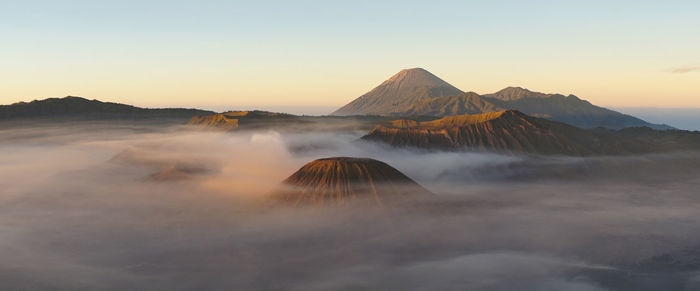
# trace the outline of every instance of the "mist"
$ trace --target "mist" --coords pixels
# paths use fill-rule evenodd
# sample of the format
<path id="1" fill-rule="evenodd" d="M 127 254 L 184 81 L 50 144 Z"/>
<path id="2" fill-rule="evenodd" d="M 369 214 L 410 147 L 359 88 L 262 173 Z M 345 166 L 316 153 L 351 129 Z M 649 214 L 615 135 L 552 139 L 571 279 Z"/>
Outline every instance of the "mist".
<path id="1" fill-rule="evenodd" d="M 686 108 L 666 108 L 644 107 L 619 107 L 614 109 L 624 113 L 632 115 L 653 123 L 666 124 L 682 130 L 686 130 L 695 131 L 700 130 L 700 108 L 684 107 Z"/>
<path id="2" fill-rule="evenodd" d="M 17 290 L 409 290 L 697 290 L 700 286 L 700 199 L 696 193 L 700 183 L 700 155 L 695 153 L 589 158 L 523 156 L 488 153 L 431 152 L 393 148 L 358 141 L 361 132 L 279 132 L 268 130 L 231 133 L 194 131 L 182 127 L 153 124 L 93 124 L 77 123 L 0 129 L 0 265 L 0 290 Z M 379 209 L 362 204 L 339 207 L 288 207 L 270 204 L 267 196 L 284 179 L 312 159 L 334 156 L 371 157 L 388 163 L 436 194 L 432 198 Z M 171 167 L 183 170 L 187 179 L 159 180 L 153 176 Z"/>

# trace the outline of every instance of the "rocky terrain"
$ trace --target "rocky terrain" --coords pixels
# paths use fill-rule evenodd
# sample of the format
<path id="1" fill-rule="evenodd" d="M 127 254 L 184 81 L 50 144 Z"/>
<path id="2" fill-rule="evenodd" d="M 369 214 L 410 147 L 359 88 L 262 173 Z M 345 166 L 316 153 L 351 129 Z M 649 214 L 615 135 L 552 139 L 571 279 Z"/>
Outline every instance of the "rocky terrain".
<path id="1" fill-rule="evenodd" d="M 237 129 L 241 126 L 243 126 L 247 129 L 252 129 L 266 126 L 283 125 L 291 125 L 291 123 L 297 123 L 301 122 L 298 117 L 290 114 L 261 111 L 256 110 L 254 111 L 232 111 L 223 113 L 200 116 L 195 116 L 190 119 L 187 124 L 192 126 L 217 129 L 222 130 L 233 130 Z"/>
<path id="2" fill-rule="evenodd" d="M 532 117 L 515 110 L 508 110 L 490 113 L 450 116 L 438 120 L 415 123 L 396 121 L 397 126 L 377 126 L 361 140 L 382 142 L 396 147 L 410 147 L 435 150 L 463 150 L 511 152 L 570 155 L 579 156 L 646 153 L 660 151 L 662 147 L 641 140 L 621 138 L 613 134 L 581 129 L 565 124 L 541 118 Z"/>

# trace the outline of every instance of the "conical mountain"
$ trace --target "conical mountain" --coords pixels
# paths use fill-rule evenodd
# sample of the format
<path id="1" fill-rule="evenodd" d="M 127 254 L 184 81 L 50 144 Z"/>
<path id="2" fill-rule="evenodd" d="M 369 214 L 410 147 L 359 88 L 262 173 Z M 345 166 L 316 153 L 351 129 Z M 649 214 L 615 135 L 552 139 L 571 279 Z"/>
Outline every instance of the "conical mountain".
<path id="1" fill-rule="evenodd" d="M 387 201 L 392 201 L 398 198 L 420 195 L 428 195 L 430 192 L 396 169 L 383 162 L 368 158 L 334 157 L 315 160 L 308 163 L 282 182 L 281 187 L 274 193 L 275 197 L 295 205 L 302 204 L 339 204 L 361 200 L 369 200 L 380 205 Z"/>
<path id="2" fill-rule="evenodd" d="M 372 90 L 332 113 L 334 115 L 385 115 L 402 114 L 409 110 L 416 102 L 421 100 L 439 97 L 456 95 L 463 92 L 424 69 L 420 68 L 414 68 L 412 69 L 405 69 L 396 74 Z"/>

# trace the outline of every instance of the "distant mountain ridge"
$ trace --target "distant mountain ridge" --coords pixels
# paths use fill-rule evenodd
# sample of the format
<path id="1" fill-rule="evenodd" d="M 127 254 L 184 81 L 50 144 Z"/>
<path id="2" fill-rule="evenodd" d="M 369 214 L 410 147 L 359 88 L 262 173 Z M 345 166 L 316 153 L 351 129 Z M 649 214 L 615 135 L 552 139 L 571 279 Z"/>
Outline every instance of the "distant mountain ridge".
<path id="1" fill-rule="evenodd" d="M 519 87 L 507 87 L 495 93 L 482 95 L 472 92 L 465 93 L 421 68 L 415 68 L 401 71 L 374 89 L 335 111 L 331 115 L 373 115 L 396 116 L 416 116 L 421 115 L 442 117 L 452 115 L 485 113 L 511 109 L 520 111 L 526 114 L 562 122 L 582 128 L 604 127 L 614 129 L 644 126 L 659 130 L 674 129 L 666 125 L 652 124 L 638 118 L 594 105 L 573 95 L 550 94 L 535 92 Z"/>
<path id="2" fill-rule="evenodd" d="M 648 127 L 659 130 L 673 129 L 672 127 L 665 125 L 652 124 L 638 118 L 594 105 L 587 101 L 581 99 L 574 95 L 548 94 L 530 91 L 526 89 L 518 87 L 509 87 L 495 93 L 483 95 L 485 100 L 502 108 L 518 110 L 526 114 L 533 116 L 541 117 L 569 124 L 583 128 L 588 128 L 603 127 L 613 129 L 620 129 L 628 127 Z"/>
<path id="3" fill-rule="evenodd" d="M 9 105 L 0 105 L 0 120 L 40 119 L 127 119 L 161 118 L 184 119 L 188 119 L 196 115 L 203 115 L 214 114 L 215 112 L 205 110 L 178 108 L 160 108 L 156 109 L 142 108 L 130 105 L 94 100 L 89 100 L 85 98 L 72 96 L 68 96 L 63 98 L 51 98 L 40 100 L 36 100 L 29 102 L 20 102 Z"/>

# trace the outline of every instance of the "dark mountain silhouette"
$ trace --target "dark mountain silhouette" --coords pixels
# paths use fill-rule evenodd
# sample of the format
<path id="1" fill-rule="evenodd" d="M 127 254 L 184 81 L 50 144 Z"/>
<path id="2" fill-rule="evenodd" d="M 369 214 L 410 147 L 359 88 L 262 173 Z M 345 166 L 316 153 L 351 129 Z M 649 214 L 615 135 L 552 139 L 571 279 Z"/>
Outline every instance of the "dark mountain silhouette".
<path id="1" fill-rule="evenodd" d="M 594 105 L 573 95 L 550 94 L 534 92 L 518 87 L 509 87 L 492 94 L 480 95 L 472 92 L 464 93 L 430 73 L 422 69 L 409 69 L 400 72 L 376 88 L 332 113 L 334 115 L 374 115 L 397 116 L 435 116 L 440 117 L 464 114 L 474 114 L 499 111 L 509 109 L 517 110 L 532 116 L 540 117 L 584 128 L 604 127 L 614 129 L 645 126 L 660 130 L 673 129 L 669 126 L 652 124 L 635 117 Z"/>
<path id="2" fill-rule="evenodd" d="M 427 71 L 421 68 L 404 69 L 393 76 L 372 90 L 332 113 L 332 115 L 385 115 L 402 114 L 411 109 L 415 102 L 436 97 L 456 95 L 463 92 Z"/>
<path id="3" fill-rule="evenodd" d="M 29 102 L 21 102 L 8 105 L 0 105 L 0 120 L 39 119 L 63 119 L 72 120 L 95 119 L 138 119 L 159 118 L 188 119 L 195 115 L 212 114 L 215 112 L 203 110 L 175 108 L 153 109 L 141 108 L 129 105 L 95 100 L 90 100 L 80 97 L 69 96 L 62 98 L 50 98 L 42 100 L 36 100 Z"/>
<path id="4" fill-rule="evenodd" d="M 377 126 L 361 140 L 382 142 L 393 146 L 443 150 L 475 150 L 545 154 L 555 154 L 581 156 L 612 154 L 629 154 L 654 152 L 662 149 L 653 144 L 638 140 L 621 138 L 611 134 L 596 132 L 545 119 L 528 116 L 518 111 L 507 110 L 498 112 L 470 115 L 451 116 L 432 121 L 421 122 L 413 126 L 408 122 L 398 122 L 399 127 L 387 126 Z"/>
<path id="5" fill-rule="evenodd" d="M 386 202 L 409 196 L 431 194 L 427 190 L 399 171 L 385 163 L 377 160 L 365 158 L 335 157 L 315 160 L 307 164 L 282 182 L 281 187 L 272 195 L 276 198 L 294 205 L 305 204 L 329 204 L 334 205 L 363 200 L 369 200 L 381 205 Z"/>

